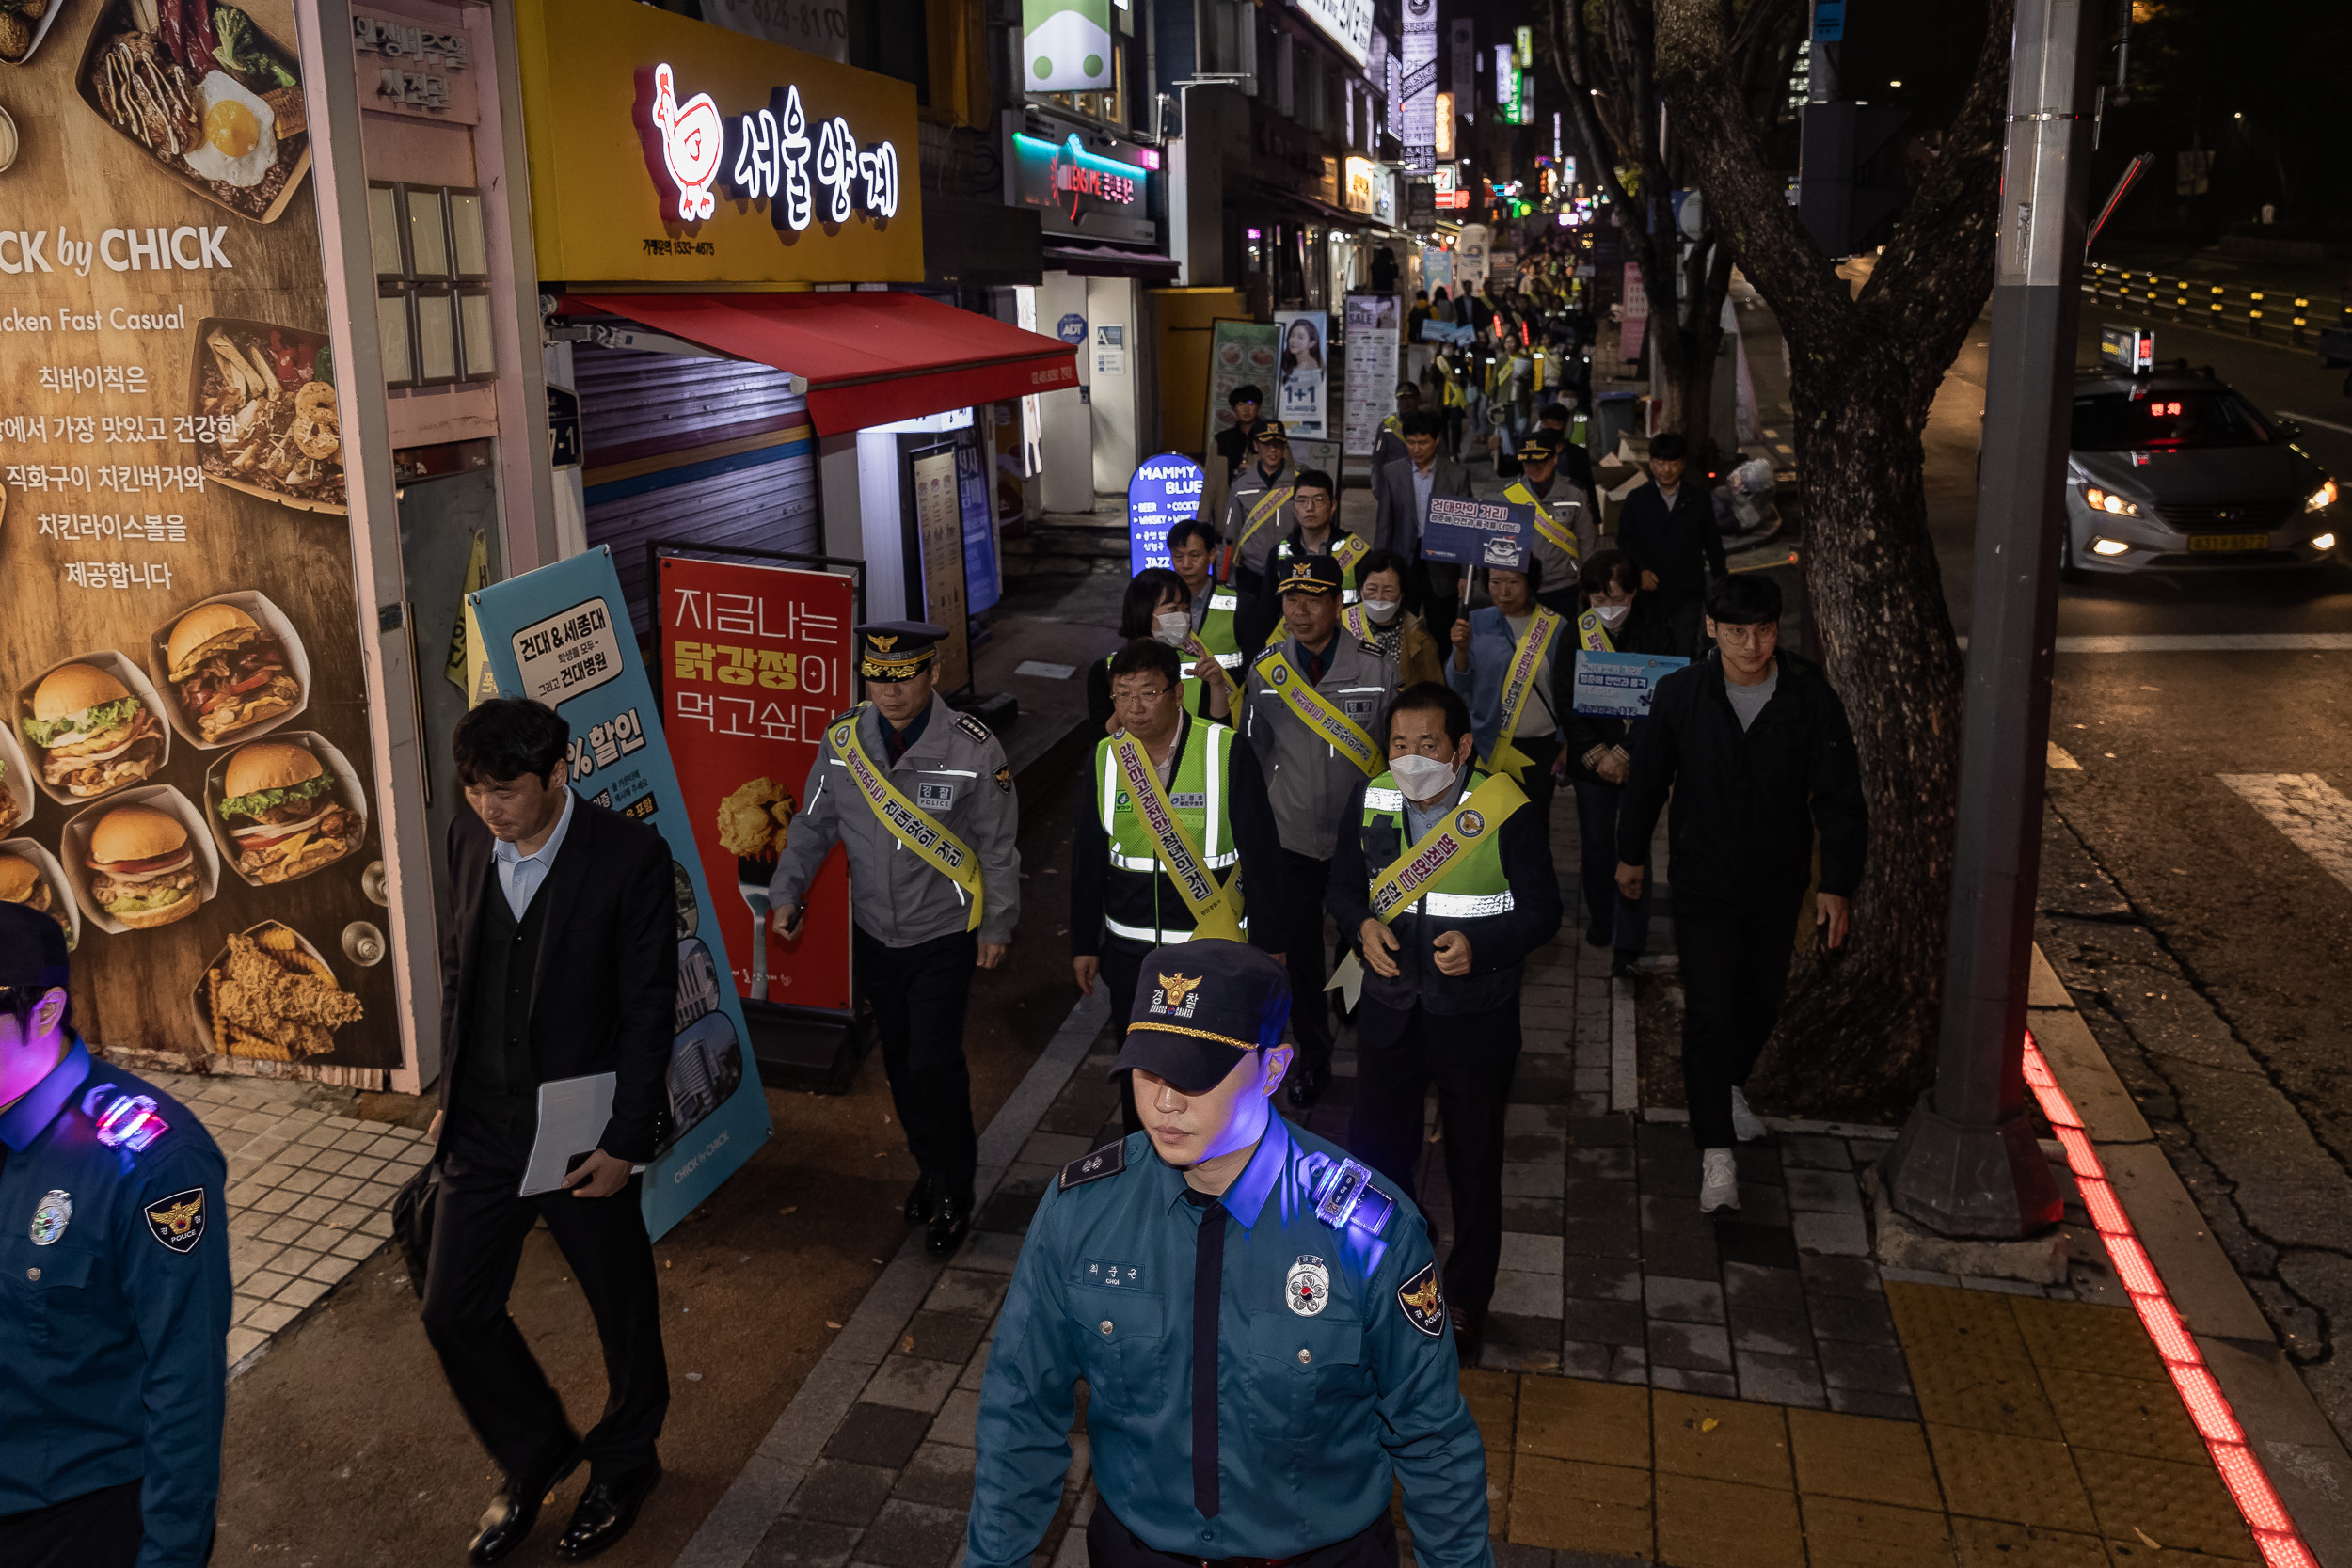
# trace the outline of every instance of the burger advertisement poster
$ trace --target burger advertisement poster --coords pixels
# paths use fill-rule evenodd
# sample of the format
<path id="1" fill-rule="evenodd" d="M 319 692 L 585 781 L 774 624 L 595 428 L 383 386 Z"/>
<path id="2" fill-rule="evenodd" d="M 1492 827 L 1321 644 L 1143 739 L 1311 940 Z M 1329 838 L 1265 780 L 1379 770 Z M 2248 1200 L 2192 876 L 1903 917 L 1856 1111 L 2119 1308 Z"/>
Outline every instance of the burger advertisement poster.
<path id="1" fill-rule="evenodd" d="M 95 1046 L 186 1068 L 310 1074 L 373 1088 L 403 1062 L 386 928 L 382 846 L 371 829 L 373 778 L 341 434 L 345 409 L 331 350 L 303 76 L 287 0 L 52 0 L 0 8 L 0 172 L 13 215 L 0 247 L 0 896 L 49 912 L 73 940 L 75 1021 Z"/>

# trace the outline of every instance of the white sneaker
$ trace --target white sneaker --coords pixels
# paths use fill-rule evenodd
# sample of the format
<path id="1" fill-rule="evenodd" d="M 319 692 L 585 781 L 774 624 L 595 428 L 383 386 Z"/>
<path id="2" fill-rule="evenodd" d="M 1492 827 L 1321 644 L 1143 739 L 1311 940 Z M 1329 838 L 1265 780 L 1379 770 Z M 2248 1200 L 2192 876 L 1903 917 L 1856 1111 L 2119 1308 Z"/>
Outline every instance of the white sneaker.
<path id="1" fill-rule="evenodd" d="M 1751 1110 L 1742 1088 L 1735 1085 L 1731 1090 L 1731 1117 L 1737 1140 L 1741 1143 L 1755 1142 L 1765 1137 L 1768 1130 L 1760 1119 Z"/>
<path id="2" fill-rule="evenodd" d="M 1703 1213 L 1724 1209 L 1736 1210 L 1740 1207 L 1739 1185 L 1734 1150 L 1727 1148 L 1709 1148 L 1703 1151 L 1703 1174 L 1699 1206 Z"/>

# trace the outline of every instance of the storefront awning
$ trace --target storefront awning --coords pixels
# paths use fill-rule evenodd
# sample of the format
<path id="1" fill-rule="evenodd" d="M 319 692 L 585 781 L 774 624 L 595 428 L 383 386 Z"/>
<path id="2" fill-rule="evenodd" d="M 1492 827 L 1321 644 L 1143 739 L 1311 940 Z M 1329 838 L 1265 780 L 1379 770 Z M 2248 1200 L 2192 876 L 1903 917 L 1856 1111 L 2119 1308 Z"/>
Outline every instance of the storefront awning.
<path id="1" fill-rule="evenodd" d="M 1124 277 L 1167 282 L 1175 278 L 1180 270 L 1179 263 L 1170 257 L 1144 251 L 1063 241 L 1045 245 L 1041 253 L 1045 267 L 1075 276 Z"/>
<path id="2" fill-rule="evenodd" d="M 559 314 L 602 312 L 625 318 L 724 354 L 764 363 L 788 372 L 807 398 L 811 421 L 821 434 L 840 434 L 953 409 L 1078 385 L 1074 348 L 1067 343 L 910 293 L 860 291 L 708 294 L 570 294 L 559 302 Z"/>

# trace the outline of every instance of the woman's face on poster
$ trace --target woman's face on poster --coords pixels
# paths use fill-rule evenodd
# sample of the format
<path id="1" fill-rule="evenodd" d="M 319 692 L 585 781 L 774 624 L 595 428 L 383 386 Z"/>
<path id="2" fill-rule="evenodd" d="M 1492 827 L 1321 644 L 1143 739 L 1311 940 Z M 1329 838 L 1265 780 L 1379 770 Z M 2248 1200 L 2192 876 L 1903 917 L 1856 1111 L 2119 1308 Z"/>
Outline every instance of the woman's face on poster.
<path id="1" fill-rule="evenodd" d="M 1295 322 L 1289 330 L 1288 344 L 1290 351 L 1295 356 L 1311 356 L 1316 351 L 1315 332 L 1311 324 L 1303 321 Z"/>

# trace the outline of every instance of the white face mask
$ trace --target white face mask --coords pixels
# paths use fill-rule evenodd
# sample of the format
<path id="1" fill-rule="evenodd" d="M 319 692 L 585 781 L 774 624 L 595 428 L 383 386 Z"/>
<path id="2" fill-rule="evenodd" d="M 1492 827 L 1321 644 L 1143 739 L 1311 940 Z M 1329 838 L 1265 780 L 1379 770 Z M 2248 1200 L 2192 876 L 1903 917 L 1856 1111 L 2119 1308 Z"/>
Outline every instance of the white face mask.
<path id="1" fill-rule="evenodd" d="M 1409 800 L 1420 801 L 1435 799 L 1452 787 L 1458 773 L 1458 768 L 1452 760 L 1407 754 L 1391 759 L 1391 769 L 1403 792 Z"/>
<path id="2" fill-rule="evenodd" d="M 1180 647 L 1189 639 L 1191 628 L 1189 613 L 1184 611 L 1155 614 L 1153 637 L 1155 641 L 1172 647 Z"/>
<path id="3" fill-rule="evenodd" d="M 1613 629 L 1619 626 L 1629 613 L 1631 605 L 1595 605 L 1595 610 L 1605 626 Z"/>
<path id="4" fill-rule="evenodd" d="M 1385 626 L 1396 618 L 1402 608 L 1401 601 L 1380 600 L 1365 598 L 1360 601 L 1366 616 L 1375 625 Z"/>

